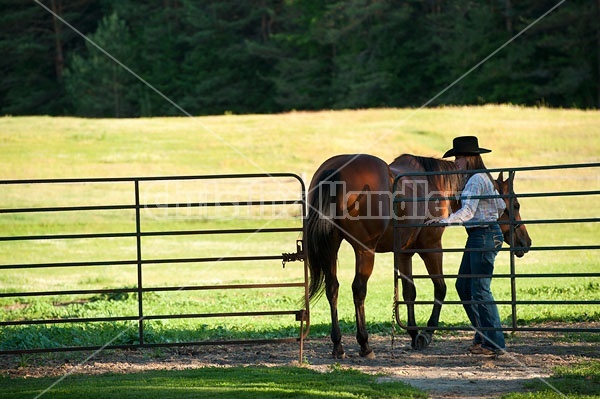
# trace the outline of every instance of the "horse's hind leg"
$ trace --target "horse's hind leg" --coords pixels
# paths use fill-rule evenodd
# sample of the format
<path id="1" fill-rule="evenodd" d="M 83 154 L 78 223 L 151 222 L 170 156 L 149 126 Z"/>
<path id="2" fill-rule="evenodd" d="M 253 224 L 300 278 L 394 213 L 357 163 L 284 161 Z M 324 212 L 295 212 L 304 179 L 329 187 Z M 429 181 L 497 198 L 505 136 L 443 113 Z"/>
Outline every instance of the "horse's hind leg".
<path id="1" fill-rule="evenodd" d="M 374 358 L 375 356 L 368 342 L 368 333 L 366 325 L 364 304 L 367 292 L 367 282 L 372 273 L 374 264 L 374 251 L 370 250 L 355 248 L 356 264 L 356 271 L 354 280 L 352 285 L 355 309 L 357 332 L 356 338 L 360 346 L 360 356 L 370 358 Z"/>
<path id="2" fill-rule="evenodd" d="M 345 354 L 342 343 L 341 344 L 342 338 L 338 315 L 337 306 L 339 287 L 339 282 L 337 276 L 337 257 L 332 262 L 329 269 L 325 271 L 325 283 L 326 287 L 325 289 L 327 298 L 330 306 L 331 318 L 332 322 L 331 327 L 331 338 L 333 345 L 332 357 L 340 359 L 345 358 Z M 341 240 L 337 240 L 334 244 L 336 253 L 341 243 Z"/>
<path id="3" fill-rule="evenodd" d="M 331 318 L 332 322 L 331 329 L 331 339 L 333 346 L 332 357 L 340 359 L 345 358 L 345 353 L 341 342 L 342 336 L 339 323 L 337 307 L 339 284 L 337 277 L 334 274 L 327 282 L 326 294 L 330 305 Z"/>

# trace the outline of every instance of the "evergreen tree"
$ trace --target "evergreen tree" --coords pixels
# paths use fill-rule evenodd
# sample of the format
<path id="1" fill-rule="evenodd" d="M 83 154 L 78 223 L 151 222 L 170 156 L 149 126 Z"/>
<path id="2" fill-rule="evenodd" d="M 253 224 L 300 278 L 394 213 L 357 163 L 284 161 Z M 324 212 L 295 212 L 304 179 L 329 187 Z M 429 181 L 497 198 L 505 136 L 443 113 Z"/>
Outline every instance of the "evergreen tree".
<path id="1" fill-rule="evenodd" d="M 333 59 L 335 50 L 333 46 L 322 39 L 322 29 L 321 22 L 327 8 L 328 1 L 310 0 L 299 0 L 292 2 L 288 2 L 277 17 L 277 23 L 268 43 L 254 43 L 250 50 L 269 64 L 273 66 L 270 74 L 265 77 L 274 87 L 273 94 L 274 100 L 280 109 L 285 110 L 299 109 L 304 110 L 312 110 L 330 108 L 334 97 L 331 87 L 334 66 Z"/>
<path id="2" fill-rule="evenodd" d="M 0 50 L 3 56 L 0 62 L 0 114 L 72 114 L 95 117 L 177 115 L 182 112 L 156 90 L 192 114 L 256 113 L 333 108 L 394 107 L 419 106 L 443 91 L 430 105 L 501 103 L 589 108 L 600 107 L 600 0 L 571 0 L 559 4 L 557 0 L 359 0 L 228 0 L 139 2 L 132 0 L 43 0 L 39 1 L 0 0 Z M 64 19 L 148 82 L 155 90 L 146 86 L 60 20 Z M 453 82 L 510 40 L 507 45 L 451 87 Z M 558 4 L 557 8 L 514 39 L 512 38 Z"/>
<path id="3" fill-rule="evenodd" d="M 573 0 L 566 3 L 533 27 L 526 39 L 533 43 L 534 48 L 531 61 L 526 67 L 531 74 L 532 92 L 537 103 L 554 106 L 590 108 L 596 107 L 599 100 L 598 63 L 600 59 L 600 2 L 595 3 L 585 0 Z M 532 2 L 527 17 L 523 22 L 531 23 L 535 16 L 542 14 L 554 5 L 552 1 Z"/>
<path id="4" fill-rule="evenodd" d="M 87 55 L 73 55 L 68 69 L 65 74 L 66 86 L 69 97 L 77 114 L 90 117 L 130 117 L 139 115 L 139 107 L 137 103 L 137 95 L 140 84 L 133 75 L 121 66 L 115 60 L 130 68 L 136 69 L 132 62 L 135 57 L 134 50 L 131 45 L 131 37 L 126 23 L 115 14 L 103 18 L 96 32 L 89 36 L 90 41 L 86 43 Z"/>
<path id="5" fill-rule="evenodd" d="M 185 11 L 182 17 L 186 30 L 183 37 L 185 48 L 185 57 L 182 68 L 182 75 L 186 88 L 180 105 L 193 114 L 207 114 L 229 112 L 240 113 L 271 112 L 275 109 L 272 86 L 265 76 L 269 76 L 272 66 L 262 58 L 249 51 L 249 43 L 260 43 L 269 40 L 269 25 L 278 1 L 259 0 L 255 1 L 216 0 L 199 3 L 195 1 L 183 1 Z"/>
<path id="6" fill-rule="evenodd" d="M 2 76 L 0 83 L 0 113 L 17 115 L 30 114 L 45 114 L 56 115 L 70 112 L 65 96 L 63 79 L 67 54 L 78 51 L 83 43 L 79 35 L 62 23 L 59 18 L 63 18 L 78 28 L 84 34 L 94 30 L 103 9 L 103 3 L 92 0 L 49 0 L 41 1 L 45 8 L 32 1 L 10 0 L 0 0 L 0 51 L 2 55 L 0 62 L 0 69 Z"/>
<path id="7" fill-rule="evenodd" d="M 134 64 L 136 73 L 153 87 L 138 84 L 139 90 L 137 94 L 138 112 L 141 116 L 168 115 L 181 115 L 181 111 L 154 90 L 157 90 L 176 104 L 183 95 L 185 89 L 181 67 L 184 60 L 184 54 L 181 44 L 185 39 L 182 35 L 183 29 L 182 18 L 183 6 L 180 0 L 165 0 L 161 2 L 141 2 L 130 0 L 122 0 L 114 3 L 113 8 L 120 18 L 126 21 L 131 33 L 130 39 L 132 48 L 136 48 Z"/>
<path id="8" fill-rule="evenodd" d="M 326 36 L 335 48 L 335 71 L 332 87 L 335 96 L 333 108 L 344 108 L 394 106 L 407 106 L 419 101 L 424 94 L 423 76 L 426 68 L 423 68 L 428 46 L 426 41 L 422 39 L 424 31 L 422 25 L 423 16 L 416 12 L 414 5 L 408 2 L 399 1 L 355 0 L 351 2 L 341 2 L 330 8 L 324 19 L 329 21 Z"/>

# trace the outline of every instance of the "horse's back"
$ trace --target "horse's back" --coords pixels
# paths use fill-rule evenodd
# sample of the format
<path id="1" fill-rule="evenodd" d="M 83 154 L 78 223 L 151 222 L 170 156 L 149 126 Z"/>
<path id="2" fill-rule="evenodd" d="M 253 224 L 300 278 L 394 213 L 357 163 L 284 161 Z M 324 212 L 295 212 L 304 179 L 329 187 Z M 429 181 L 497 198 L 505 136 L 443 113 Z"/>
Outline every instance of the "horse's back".
<path id="1" fill-rule="evenodd" d="M 325 161 L 317 170 L 311 182 L 310 187 L 316 187 L 320 181 L 327 179 L 338 178 L 340 182 L 344 182 L 350 190 L 354 190 L 358 187 L 362 188 L 365 184 L 380 189 L 390 189 L 389 185 L 391 177 L 388 164 L 381 159 L 375 156 L 367 154 L 344 154 L 334 156 Z"/>
<path id="2" fill-rule="evenodd" d="M 336 192 L 336 204 L 335 215 L 329 215 L 335 217 L 340 235 L 357 248 L 369 247 L 374 248 L 376 244 L 383 235 L 390 224 L 392 204 L 391 191 L 392 177 L 388 164 L 380 158 L 366 154 L 346 154 L 335 156 L 325 161 L 316 172 L 309 187 L 309 202 L 315 196 L 321 195 L 322 189 L 318 186 L 326 183 L 330 185 L 329 192 Z M 334 186 L 334 191 L 330 188 Z"/>

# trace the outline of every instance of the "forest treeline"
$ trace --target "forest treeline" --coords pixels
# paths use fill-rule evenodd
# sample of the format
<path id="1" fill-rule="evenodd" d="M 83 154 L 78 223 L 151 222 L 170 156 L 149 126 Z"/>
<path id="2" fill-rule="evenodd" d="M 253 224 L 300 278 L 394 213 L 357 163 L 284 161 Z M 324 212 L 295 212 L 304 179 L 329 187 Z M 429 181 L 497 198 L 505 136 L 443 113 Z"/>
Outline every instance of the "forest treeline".
<path id="1" fill-rule="evenodd" d="M 420 106 L 433 99 L 428 105 L 502 103 L 559 107 L 600 108 L 600 0 L 171 0 L 151 1 L 115 0 L 0 0 L 0 74 L 0 114 L 22 115 L 29 114 L 70 115 L 93 117 L 126 117 L 193 114 L 266 113 L 301 110 Z M 555 6 L 554 11 L 535 22 Z"/>

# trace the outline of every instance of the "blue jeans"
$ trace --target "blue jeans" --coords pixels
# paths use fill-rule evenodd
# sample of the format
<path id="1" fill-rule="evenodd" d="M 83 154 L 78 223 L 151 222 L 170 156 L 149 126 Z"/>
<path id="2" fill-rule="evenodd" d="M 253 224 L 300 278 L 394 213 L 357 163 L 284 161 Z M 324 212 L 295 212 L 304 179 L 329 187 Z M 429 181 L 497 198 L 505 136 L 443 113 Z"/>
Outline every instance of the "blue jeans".
<path id="1" fill-rule="evenodd" d="M 484 303 L 462 304 L 472 325 L 476 330 L 474 343 L 479 344 L 488 349 L 496 350 L 505 348 L 504 334 L 501 330 L 501 324 L 497 306 L 494 301 L 490 286 L 494 267 L 494 261 L 503 241 L 502 233 L 498 225 L 492 225 L 488 227 L 467 229 L 468 237 L 465 249 L 488 249 L 484 251 L 465 251 L 462 258 L 456 283 L 456 288 L 461 301 L 475 301 Z M 472 274 L 486 276 L 470 278 Z M 486 328 L 494 328 L 497 330 L 490 330 Z"/>

